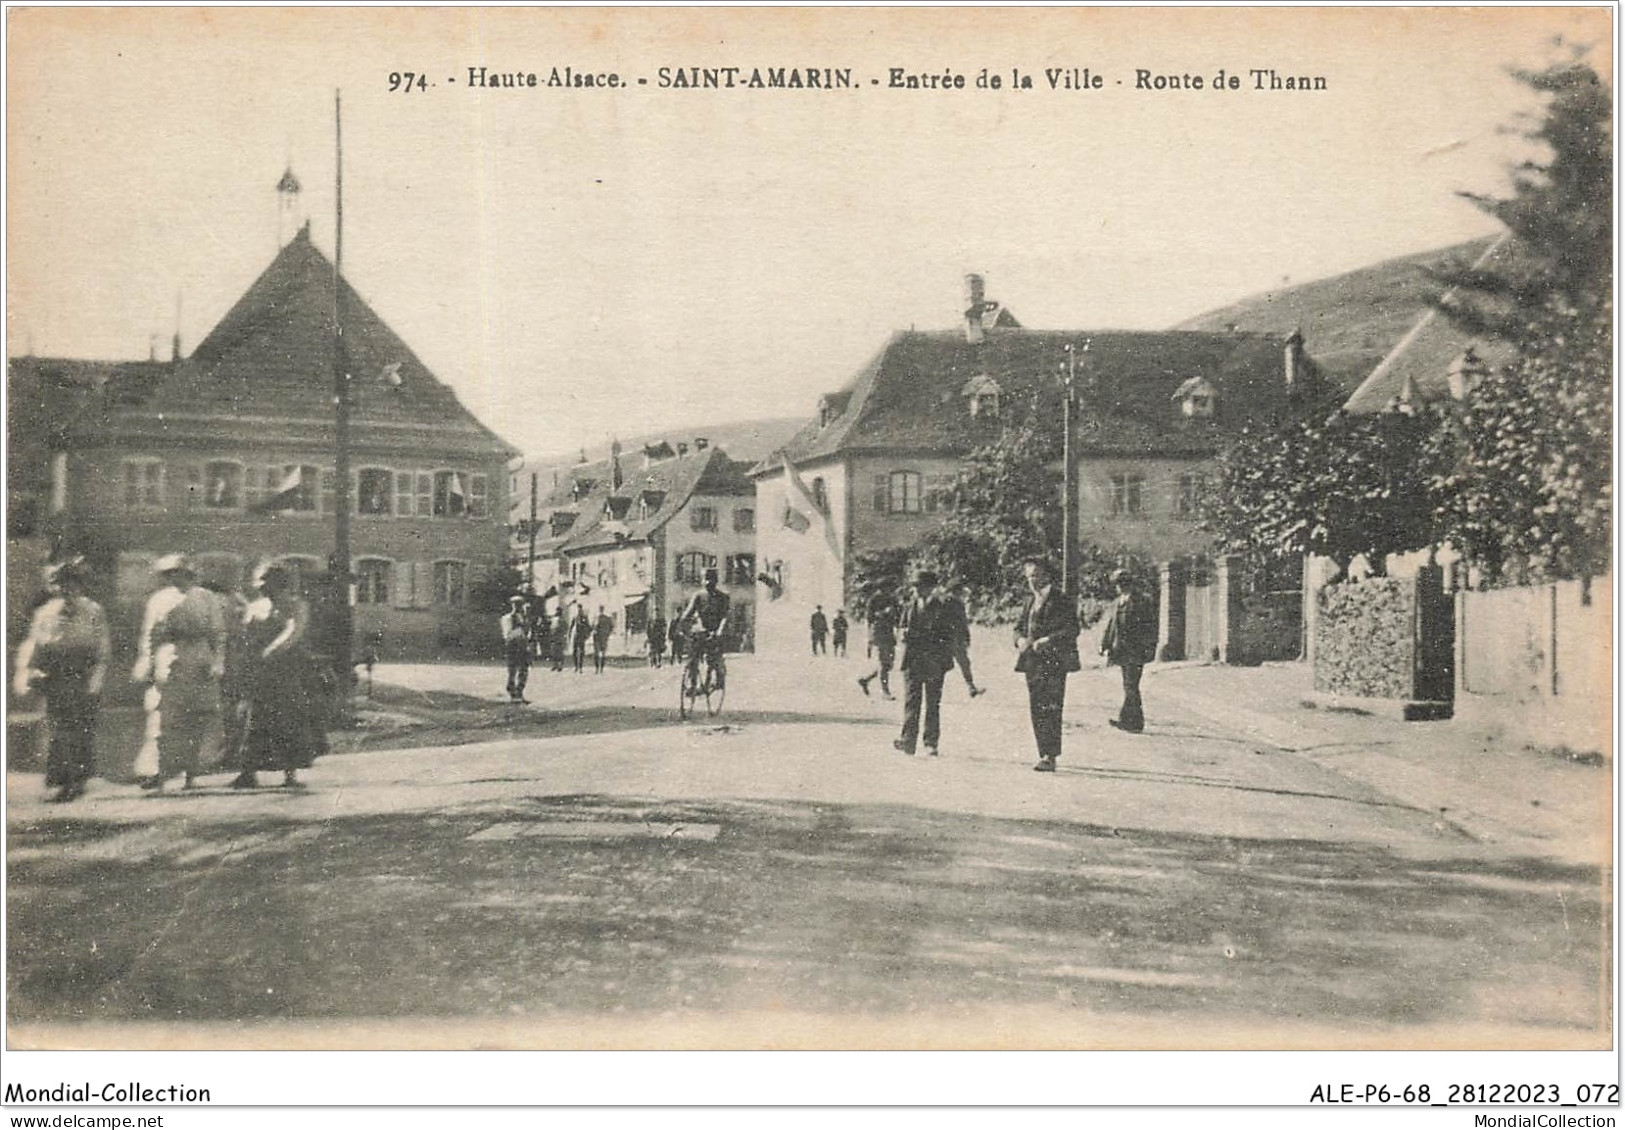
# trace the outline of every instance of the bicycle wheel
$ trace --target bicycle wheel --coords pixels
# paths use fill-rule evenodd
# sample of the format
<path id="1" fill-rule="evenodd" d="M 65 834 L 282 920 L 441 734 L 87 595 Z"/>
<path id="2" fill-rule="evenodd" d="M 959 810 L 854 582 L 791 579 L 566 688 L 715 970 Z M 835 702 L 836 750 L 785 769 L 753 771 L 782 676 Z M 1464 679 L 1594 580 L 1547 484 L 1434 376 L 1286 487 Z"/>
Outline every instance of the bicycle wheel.
<path id="1" fill-rule="evenodd" d="M 726 687 L 725 668 L 719 657 L 715 670 L 707 670 L 704 686 L 706 703 L 708 715 L 715 716 L 722 710 Z"/>
<path id="2" fill-rule="evenodd" d="M 699 674 L 693 665 L 685 665 L 679 680 L 679 711 L 680 719 L 687 719 L 694 709 L 694 701 L 697 693 L 696 680 Z"/>

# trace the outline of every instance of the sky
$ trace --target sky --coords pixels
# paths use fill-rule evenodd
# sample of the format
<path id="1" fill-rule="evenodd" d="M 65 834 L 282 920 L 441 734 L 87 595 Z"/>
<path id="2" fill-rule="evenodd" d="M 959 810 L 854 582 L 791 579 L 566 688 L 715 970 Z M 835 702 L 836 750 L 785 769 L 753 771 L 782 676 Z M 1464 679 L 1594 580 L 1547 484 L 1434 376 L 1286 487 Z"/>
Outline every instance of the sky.
<path id="1" fill-rule="evenodd" d="M 1535 104 L 1506 68 L 1551 61 L 1556 37 L 1596 47 L 1591 60 L 1611 81 L 1612 12 L 1604 8 L 1296 9 L 314 9 L 12 9 L 7 13 L 7 354 L 140 359 L 178 329 L 190 351 L 278 250 L 278 178 L 291 165 L 317 245 L 334 250 L 335 90 L 343 93 L 344 272 L 360 293 L 480 420 L 527 453 L 547 456 L 630 436 L 758 417 L 808 415 L 899 330 L 952 328 L 963 310 L 963 275 L 975 271 L 1028 328 L 1158 329 L 1251 294 L 1494 232 L 1497 226 L 1457 193 L 1504 191 L 1507 164 L 1529 152 L 1506 127 Z M 661 85 L 661 68 L 729 67 L 849 69 L 851 89 L 685 89 Z M 1253 69 L 1326 78 L 1324 91 L 1254 90 Z M 471 89 L 469 67 L 537 74 L 537 88 Z M 616 89 L 548 87 L 553 67 L 622 81 Z M 893 88 L 892 73 L 964 76 L 964 89 Z M 1087 69 L 1100 88 L 1051 90 L 1044 68 Z M 1176 79 L 1179 89 L 1139 89 L 1140 71 Z M 1221 67 L 1242 89 L 1213 89 Z M 1012 88 L 1013 70 L 1032 77 L 1033 89 Z M 1002 89 L 977 87 L 984 67 Z"/>

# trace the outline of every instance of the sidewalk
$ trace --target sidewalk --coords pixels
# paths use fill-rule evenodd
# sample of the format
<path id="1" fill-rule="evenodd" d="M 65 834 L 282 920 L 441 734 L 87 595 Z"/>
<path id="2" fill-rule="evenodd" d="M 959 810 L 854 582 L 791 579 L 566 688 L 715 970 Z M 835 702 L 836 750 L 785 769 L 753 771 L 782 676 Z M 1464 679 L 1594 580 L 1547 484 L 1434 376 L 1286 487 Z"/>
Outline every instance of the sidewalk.
<path id="1" fill-rule="evenodd" d="M 1370 714 L 1317 707 L 1311 699 L 1312 672 L 1306 663 L 1294 662 L 1240 668 L 1213 664 L 1159 664 L 1148 667 L 1144 684 L 1149 713 L 1154 716 L 1158 701 L 1173 702 L 1267 751 L 1289 752 L 1371 786 L 1383 794 L 1428 811 L 1480 841 L 1605 867 L 1612 858 L 1613 764 L 1577 761 L 1555 753 L 1497 741 L 1482 732 L 1450 721 L 1406 722 Z"/>

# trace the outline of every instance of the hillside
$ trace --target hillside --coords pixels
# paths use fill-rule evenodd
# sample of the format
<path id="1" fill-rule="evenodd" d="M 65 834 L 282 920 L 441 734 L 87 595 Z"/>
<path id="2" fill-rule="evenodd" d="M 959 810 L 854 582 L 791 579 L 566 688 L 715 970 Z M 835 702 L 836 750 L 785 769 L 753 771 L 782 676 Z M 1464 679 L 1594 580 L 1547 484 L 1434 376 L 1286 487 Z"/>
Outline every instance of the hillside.
<path id="1" fill-rule="evenodd" d="M 1351 393 L 1423 315 L 1435 286 L 1423 272 L 1452 262 L 1465 266 L 1484 252 L 1493 238 L 1484 239 L 1390 260 L 1337 276 L 1256 295 L 1180 323 L 1175 329 L 1217 331 L 1229 329 L 1283 333 L 1301 328 L 1309 354 L 1345 389 Z M 1443 372 L 1470 340 L 1440 319 L 1407 353 L 1407 367 Z"/>

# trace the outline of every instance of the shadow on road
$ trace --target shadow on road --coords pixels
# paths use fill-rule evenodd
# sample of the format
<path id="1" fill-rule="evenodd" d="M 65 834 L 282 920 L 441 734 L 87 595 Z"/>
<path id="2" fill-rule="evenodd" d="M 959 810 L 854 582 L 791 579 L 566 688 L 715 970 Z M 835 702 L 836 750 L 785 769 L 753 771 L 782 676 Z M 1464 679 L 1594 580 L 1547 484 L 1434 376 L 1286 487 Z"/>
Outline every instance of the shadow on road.
<path id="1" fill-rule="evenodd" d="M 1413 859 L 1376 846 L 1120 830 L 1067 822 L 986 818 L 898 806 L 758 801 L 641 801 L 593 794 L 526 797 L 444 811 L 294 824 L 267 818 L 235 825 L 92 825 L 61 817 L 11 828 L 10 1018 L 13 1023 L 442 1017 L 527 1019 L 567 1037 L 571 1017 L 767 1011 L 857 1015 L 885 1021 L 972 1008 L 1046 1008 L 1077 1016 L 1175 1014 L 1227 1026 L 1240 1046 L 1278 1046 L 1304 1020 L 1342 1028 L 1356 1044 L 1430 1025 L 1541 1026 L 1587 1043 L 1607 1036 L 1609 927 L 1605 885 L 1595 869 L 1528 860 Z M 1053 1046 L 1051 1032 L 989 1032 L 994 1043 Z"/>

